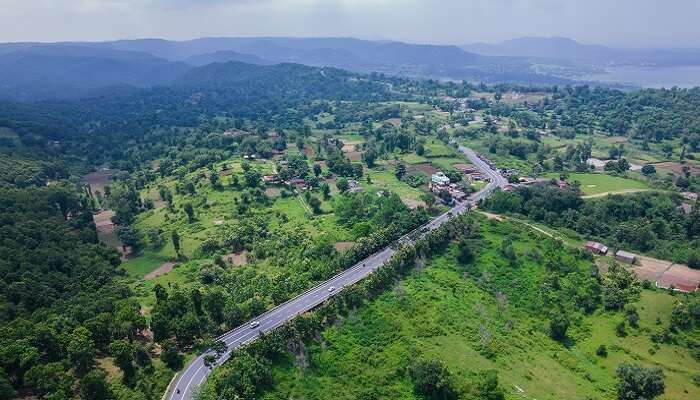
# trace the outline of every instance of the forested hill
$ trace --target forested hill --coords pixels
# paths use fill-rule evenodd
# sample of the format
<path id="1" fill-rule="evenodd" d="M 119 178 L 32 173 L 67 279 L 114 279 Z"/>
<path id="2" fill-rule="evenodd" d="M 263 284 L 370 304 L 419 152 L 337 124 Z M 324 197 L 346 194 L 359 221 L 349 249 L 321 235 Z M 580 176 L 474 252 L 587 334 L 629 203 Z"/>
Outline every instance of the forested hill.
<path id="1" fill-rule="evenodd" d="M 234 90 L 236 95 L 244 95 L 248 98 L 253 98 L 259 94 L 285 94 L 285 101 L 307 98 L 334 100 L 381 100 L 387 97 L 387 86 L 372 80 L 335 68 L 326 68 L 310 67 L 298 64 L 279 64 L 268 66 L 263 66 L 237 62 L 211 64 L 192 70 L 174 83 L 172 87 L 184 89 L 189 88 L 208 90 L 216 90 L 223 89 L 227 91 Z"/>
<path id="2" fill-rule="evenodd" d="M 280 64 L 268 66 L 231 62 L 212 64 L 194 69 L 172 84 L 149 88 L 138 88 L 119 86 L 101 89 L 95 96 L 78 100 L 45 101 L 38 103 L 24 103 L 8 102 L 0 103 L 0 128 L 10 131 L 12 138 L 4 138 L 0 146 L 17 153 L 30 148 L 33 155 L 64 156 L 68 153 L 87 160 L 87 164 L 94 165 L 120 157 L 123 144 L 133 140 L 144 141 L 144 133 L 155 127 L 194 127 L 201 123 L 202 117 L 209 118 L 220 115 L 256 120 L 281 114 L 289 109 L 320 100 L 331 101 L 381 101 L 396 98 L 396 94 L 389 93 L 388 79 L 366 76 L 331 68 L 310 67 L 297 64 Z M 281 124 L 299 124 L 298 118 L 289 116 L 279 119 Z"/>

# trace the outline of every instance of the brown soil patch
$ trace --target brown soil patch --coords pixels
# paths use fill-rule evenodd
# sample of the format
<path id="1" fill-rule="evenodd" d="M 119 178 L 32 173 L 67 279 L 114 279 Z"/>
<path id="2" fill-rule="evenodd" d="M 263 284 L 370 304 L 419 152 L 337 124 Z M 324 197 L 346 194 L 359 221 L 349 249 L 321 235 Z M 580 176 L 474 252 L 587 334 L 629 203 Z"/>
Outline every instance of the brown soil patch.
<path id="1" fill-rule="evenodd" d="M 233 253 L 227 254 L 224 258 L 225 261 L 233 266 L 242 266 L 247 264 L 248 262 L 247 255 L 247 251 L 242 251 L 244 252 L 237 253 Z"/>
<path id="2" fill-rule="evenodd" d="M 279 197 L 281 194 L 281 190 L 278 188 L 268 188 L 265 190 L 265 194 L 269 197 Z"/>
<path id="3" fill-rule="evenodd" d="M 160 267 L 144 276 L 144 280 L 151 280 L 156 278 L 156 277 L 164 275 L 172 271 L 173 269 L 177 264 L 178 263 L 171 262 L 167 262 L 163 264 Z"/>
<path id="4" fill-rule="evenodd" d="M 696 282 L 700 282 L 700 270 L 691 269 L 685 265 L 679 264 L 673 264 L 669 269 L 664 275 L 671 275 L 683 279 Z"/>
<path id="5" fill-rule="evenodd" d="M 490 213 L 483 211 L 480 210 L 479 212 L 485 216 L 486 216 L 487 219 L 495 220 L 500 222 L 504 220 L 505 218 L 499 215 Z"/>
<path id="6" fill-rule="evenodd" d="M 476 168 L 472 165 L 470 164 L 458 163 L 454 163 L 456 164 L 452 164 L 452 167 L 460 171 L 470 170 Z"/>
<path id="7" fill-rule="evenodd" d="M 344 144 L 341 150 L 345 153 L 348 153 L 356 151 L 356 149 L 357 143 L 348 143 Z"/>
<path id="8" fill-rule="evenodd" d="M 628 138 L 623 136 L 612 136 L 608 138 L 608 140 L 614 143 L 624 143 L 628 142 Z"/>
<path id="9" fill-rule="evenodd" d="M 671 262 L 643 256 L 638 256 L 639 265 L 631 266 L 632 271 L 641 279 L 645 279 L 654 282 L 658 279 L 673 265 Z"/>
<path id="10" fill-rule="evenodd" d="M 346 242 L 338 242 L 334 244 L 334 248 L 338 251 L 344 251 L 353 247 L 356 243 L 357 242 L 348 241 L 344 241 Z"/>
<path id="11" fill-rule="evenodd" d="M 102 358 L 96 358 L 95 360 L 97 364 L 98 368 L 99 368 L 105 371 L 109 377 L 114 378 L 120 378 L 123 374 L 121 370 L 116 366 L 112 357 L 106 357 Z"/>
<path id="12" fill-rule="evenodd" d="M 419 207 L 426 207 L 426 206 L 425 202 L 418 200 L 411 199 L 407 198 L 402 198 L 403 203 L 409 208 L 411 209 L 415 209 Z"/>
<path id="13" fill-rule="evenodd" d="M 391 118 L 384 121 L 385 122 L 395 126 L 400 126 L 401 124 L 401 119 L 399 118 Z"/>
<path id="14" fill-rule="evenodd" d="M 661 169 L 671 171 L 678 175 L 683 175 L 683 165 L 690 167 L 691 174 L 695 174 L 699 171 L 697 167 L 689 164 L 681 164 L 677 162 L 661 162 L 663 163 L 654 164 L 657 169 Z"/>
<path id="15" fill-rule="evenodd" d="M 414 169 L 422 172 L 429 176 L 433 175 L 435 173 L 439 170 L 430 164 L 426 163 L 422 163 L 420 164 L 416 164 L 412 166 L 412 169 Z"/>
<path id="16" fill-rule="evenodd" d="M 212 221 L 212 224 L 216 226 L 221 225 L 225 224 L 224 223 L 224 220 L 218 219 Z"/>
<path id="17" fill-rule="evenodd" d="M 349 160 L 352 161 L 361 161 L 362 159 L 362 152 L 354 151 L 350 152 L 349 151 L 346 155 Z"/>
<path id="18" fill-rule="evenodd" d="M 309 159 L 313 159 L 315 157 L 316 153 L 312 146 L 306 144 L 304 148 L 304 153 Z"/>
<path id="19" fill-rule="evenodd" d="M 115 213 L 110 210 L 104 210 L 94 214 L 93 218 L 98 232 L 99 233 L 108 233 L 114 231 L 114 225 L 111 220 Z"/>
<path id="20" fill-rule="evenodd" d="M 93 193 L 97 191 L 104 193 L 104 186 L 107 185 L 114 174 L 114 171 L 110 170 L 102 170 L 98 171 L 94 171 L 89 173 L 83 177 L 83 181 L 90 186 Z"/>

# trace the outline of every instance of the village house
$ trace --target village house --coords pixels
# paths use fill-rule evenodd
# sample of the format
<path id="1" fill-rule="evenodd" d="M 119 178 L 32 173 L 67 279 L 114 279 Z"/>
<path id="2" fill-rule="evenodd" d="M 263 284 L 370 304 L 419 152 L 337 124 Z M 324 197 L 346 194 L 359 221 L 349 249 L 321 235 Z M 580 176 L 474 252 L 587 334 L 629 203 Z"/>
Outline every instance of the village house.
<path id="1" fill-rule="evenodd" d="M 692 201 L 697 201 L 698 199 L 698 195 L 697 193 L 689 192 L 682 192 L 681 195 L 684 199 Z"/>
<path id="2" fill-rule="evenodd" d="M 620 261 L 623 262 L 627 263 L 632 264 L 636 261 L 637 256 L 635 254 L 622 250 L 618 250 L 615 255 L 615 258 Z"/>
<path id="3" fill-rule="evenodd" d="M 448 185 L 450 184 L 450 180 L 443 172 L 439 171 L 432 175 L 431 179 L 434 184 L 442 186 Z"/>
<path id="4" fill-rule="evenodd" d="M 685 279 L 668 274 L 664 274 L 658 279 L 656 283 L 656 287 L 660 288 L 665 289 L 689 293 L 693 293 L 697 291 L 698 287 L 697 282 Z"/>
<path id="5" fill-rule="evenodd" d="M 263 182 L 266 184 L 276 184 L 280 183 L 280 181 L 277 175 L 266 175 L 262 177 Z"/>
<path id="6" fill-rule="evenodd" d="M 600 243 L 592 241 L 588 241 L 585 246 L 585 248 L 595 254 L 603 255 L 607 254 L 608 250 L 609 250 L 608 247 Z"/>
<path id="7" fill-rule="evenodd" d="M 299 189 L 304 189 L 306 184 L 305 180 L 301 178 L 294 178 L 290 180 L 286 183 L 290 186 L 294 186 L 298 188 Z"/>

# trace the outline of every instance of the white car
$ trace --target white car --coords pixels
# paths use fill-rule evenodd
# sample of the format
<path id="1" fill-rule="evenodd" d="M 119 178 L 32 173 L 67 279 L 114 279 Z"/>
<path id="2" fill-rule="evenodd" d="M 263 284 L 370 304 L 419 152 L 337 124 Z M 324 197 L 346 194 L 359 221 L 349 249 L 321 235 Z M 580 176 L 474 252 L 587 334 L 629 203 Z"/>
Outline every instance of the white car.
<path id="1" fill-rule="evenodd" d="M 257 328 L 260 324 L 260 322 L 258 321 L 253 321 L 252 323 L 251 321 L 250 328 L 253 329 Z"/>
<path id="2" fill-rule="evenodd" d="M 332 286 L 328 288 L 328 292 L 332 292 L 335 291 L 336 288 L 333 286 Z"/>

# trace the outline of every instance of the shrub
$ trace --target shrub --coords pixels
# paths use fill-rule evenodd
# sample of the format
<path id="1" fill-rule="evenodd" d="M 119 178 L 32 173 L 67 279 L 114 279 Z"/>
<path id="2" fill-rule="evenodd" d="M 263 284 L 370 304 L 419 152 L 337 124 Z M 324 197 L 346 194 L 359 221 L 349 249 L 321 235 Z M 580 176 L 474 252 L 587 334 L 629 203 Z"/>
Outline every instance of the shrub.
<path id="1" fill-rule="evenodd" d="M 606 346 L 603 344 L 601 344 L 597 349 L 595 354 L 601 357 L 607 357 L 608 354 Z"/>

